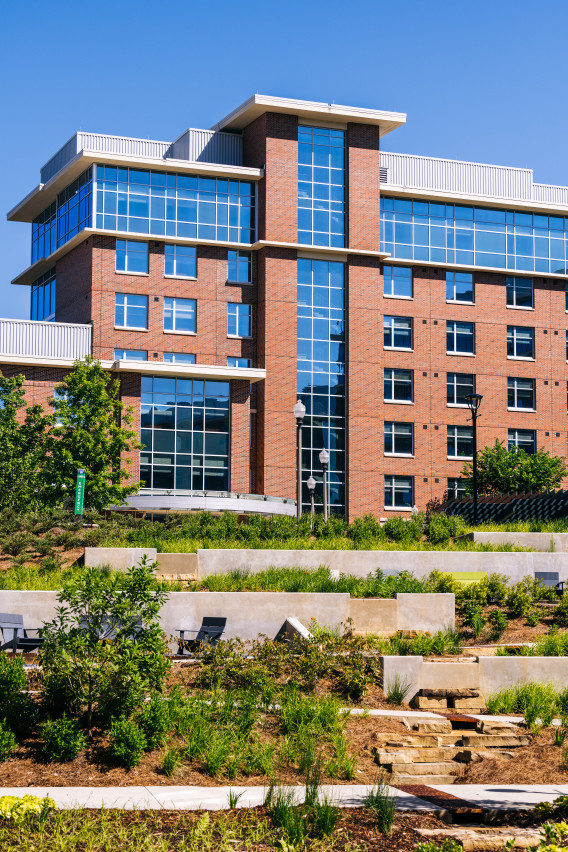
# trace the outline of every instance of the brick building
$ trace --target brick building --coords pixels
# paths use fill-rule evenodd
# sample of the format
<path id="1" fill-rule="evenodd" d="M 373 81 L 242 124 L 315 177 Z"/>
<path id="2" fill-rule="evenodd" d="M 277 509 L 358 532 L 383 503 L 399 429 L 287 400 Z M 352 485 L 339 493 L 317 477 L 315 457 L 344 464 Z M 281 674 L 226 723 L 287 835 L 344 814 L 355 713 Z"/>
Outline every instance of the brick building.
<path id="1" fill-rule="evenodd" d="M 483 395 L 479 420 L 479 445 L 499 439 L 531 451 L 540 446 L 567 456 L 568 236 L 568 188 L 533 183 L 532 171 L 383 152 L 383 137 L 404 123 L 405 115 L 256 95 L 208 131 L 189 129 L 172 143 L 78 133 L 41 169 L 41 183 L 7 215 L 10 220 L 32 222 L 32 263 L 11 283 L 31 286 L 31 321 L 0 320 L 0 364 L 4 375 L 24 372 L 29 399 L 44 402 L 75 358 L 91 353 L 120 378 L 123 399 L 134 407 L 144 449 L 134 465 L 143 485 L 134 505 L 189 507 L 212 505 L 235 509 L 252 506 L 293 513 L 296 476 L 294 402 L 300 397 L 307 409 L 303 427 L 303 499 L 308 506 L 307 478 L 316 478 L 316 502 L 323 500 L 319 451 L 329 449 L 329 505 L 351 519 L 364 513 L 406 512 L 450 491 L 459 493 L 462 464 L 472 453 L 471 417 L 464 398 L 473 391 Z"/>

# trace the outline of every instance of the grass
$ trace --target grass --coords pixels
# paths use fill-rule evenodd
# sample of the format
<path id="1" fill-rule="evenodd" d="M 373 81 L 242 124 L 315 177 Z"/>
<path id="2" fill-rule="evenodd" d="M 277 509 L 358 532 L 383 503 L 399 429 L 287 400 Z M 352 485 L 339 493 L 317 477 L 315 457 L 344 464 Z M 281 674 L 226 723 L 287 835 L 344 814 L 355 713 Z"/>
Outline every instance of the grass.
<path id="1" fill-rule="evenodd" d="M 486 702 L 488 713 L 492 715 L 504 714 L 508 715 L 515 714 L 523 715 L 528 726 L 534 729 L 539 719 L 541 725 L 548 727 L 556 714 L 565 717 L 568 709 L 568 688 L 561 691 L 557 690 L 552 684 L 546 683 L 529 682 L 515 684 L 488 697 Z"/>
<path id="2" fill-rule="evenodd" d="M 365 807 L 373 812 L 376 819 L 377 825 L 382 834 L 386 834 L 391 831 L 394 820 L 396 805 L 396 796 L 391 793 L 387 780 L 383 777 L 378 778 L 374 786 L 367 796 L 365 802 Z"/>
<path id="3" fill-rule="evenodd" d="M 397 673 L 392 679 L 385 683 L 384 688 L 385 693 L 389 701 L 394 704 L 399 706 L 403 704 L 411 688 L 411 683 Z"/>

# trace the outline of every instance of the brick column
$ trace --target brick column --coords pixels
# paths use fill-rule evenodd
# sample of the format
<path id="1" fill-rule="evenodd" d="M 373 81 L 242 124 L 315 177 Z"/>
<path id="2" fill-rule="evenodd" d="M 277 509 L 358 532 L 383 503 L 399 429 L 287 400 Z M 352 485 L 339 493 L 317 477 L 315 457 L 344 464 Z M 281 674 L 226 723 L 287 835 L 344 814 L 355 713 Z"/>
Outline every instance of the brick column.
<path id="1" fill-rule="evenodd" d="M 139 441 L 140 437 L 140 417 L 141 395 L 141 375 L 136 373 L 122 373 L 119 378 L 120 384 L 120 398 L 124 405 L 132 409 L 133 422 L 129 428 L 133 430 Z M 140 451 L 136 450 L 129 453 L 123 453 L 123 459 L 126 468 L 130 473 L 134 482 L 139 482 L 140 476 Z M 115 380 L 116 376 L 111 373 L 111 379 Z"/>
<path id="2" fill-rule="evenodd" d="M 380 251 L 380 222 L 379 127 L 357 124 L 348 124 L 346 139 L 347 228 L 347 244 L 350 249 L 359 249 L 367 251 Z"/>
<path id="3" fill-rule="evenodd" d="M 232 381 L 230 393 L 231 407 L 230 467 L 230 490 L 234 492 L 249 493 L 251 489 L 250 484 L 250 470 L 251 466 L 250 449 L 250 384 L 246 381 Z"/>

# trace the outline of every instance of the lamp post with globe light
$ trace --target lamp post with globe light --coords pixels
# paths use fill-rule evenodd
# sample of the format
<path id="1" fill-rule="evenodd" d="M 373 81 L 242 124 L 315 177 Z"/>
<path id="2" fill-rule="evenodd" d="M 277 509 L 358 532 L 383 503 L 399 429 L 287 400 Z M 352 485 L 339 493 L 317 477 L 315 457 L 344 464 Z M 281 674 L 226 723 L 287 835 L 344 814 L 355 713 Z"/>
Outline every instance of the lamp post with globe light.
<path id="1" fill-rule="evenodd" d="M 302 426 L 304 417 L 306 412 L 306 408 L 299 398 L 293 408 L 293 413 L 296 420 L 297 430 L 297 518 L 300 519 L 302 512 Z"/>
<path id="2" fill-rule="evenodd" d="M 476 393 L 466 395 L 465 399 L 472 415 L 473 433 L 473 521 L 475 527 L 478 519 L 477 507 L 478 498 L 477 487 L 477 420 L 478 412 L 483 396 Z"/>
<path id="3" fill-rule="evenodd" d="M 323 470 L 323 499 L 324 521 L 327 522 L 328 516 L 328 495 L 327 472 L 330 456 L 325 448 L 320 451 L 319 460 Z"/>

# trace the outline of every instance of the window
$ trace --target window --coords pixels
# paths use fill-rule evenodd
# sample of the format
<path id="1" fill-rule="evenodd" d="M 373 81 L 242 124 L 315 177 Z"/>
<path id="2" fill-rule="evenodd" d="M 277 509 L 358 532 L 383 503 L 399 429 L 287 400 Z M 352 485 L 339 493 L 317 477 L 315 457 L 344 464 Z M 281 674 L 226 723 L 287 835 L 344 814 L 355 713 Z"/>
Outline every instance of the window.
<path id="1" fill-rule="evenodd" d="M 228 320 L 227 335 L 232 336 L 248 338 L 252 336 L 252 306 L 238 303 L 228 303 Z"/>
<path id="2" fill-rule="evenodd" d="M 473 458 L 473 431 L 472 427 L 460 426 L 447 426 L 447 454 L 448 458 Z"/>
<path id="3" fill-rule="evenodd" d="M 148 319 L 148 297 L 140 295 L 115 293 L 115 326 L 120 328 L 147 329 Z"/>
<path id="4" fill-rule="evenodd" d="M 457 302 L 474 303 L 474 292 L 473 277 L 472 273 L 446 271 L 446 301 Z"/>
<path id="5" fill-rule="evenodd" d="M 521 409 L 536 410 L 535 397 L 535 379 L 511 378 L 510 376 L 507 381 L 508 393 L 508 408 L 513 409 Z"/>
<path id="6" fill-rule="evenodd" d="M 389 508 L 405 510 L 411 510 L 414 504 L 413 493 L 413 477 L 385 475 L 385 508 Z"/>
<path id="7" fill-rule="evenodd" d="M 144 242 L 116 239 L 116 271 L 121 271 L 136 274 L 148 274 L 148 244 Z"/>
<path id="8" fill-rule="evenodd" d="M 384 348 L 412 350 L 413 342 L 413 333 L 412 318 L 404 317 L 384 316 Z"/>
<path id="9" fill-rule="evenodd" d="M 384 296 L 413 299 L 413 292 L 412 269 L 409 267 L 401 267 L 388 265 L 383 267 L 384 285 Z"/>
<path id="10" fill-rule="evenodd" d="M 507 357 L 511 358 L 534 359 L 534 328 L 507 326 Z"/>
<path id="11" fill-rule="evenodd" d="M 47 257 L 59 247 L 63 245 L 83 229 L 92 226 L 92 176 L 93 170 L 90 166 L 86 171 L 59 193 L 56 200 L 38 216 L 32 222 L 32 264 L 41 258 Z"/>
<path id="12" fill-rule="evenodd" d="M 233 356 L 229 356 L 227 359 L 227 367 L 246 368 L 251 368 L 251 359 Z"/>
<path id="13" fill-rule="evenodd" d="M 191 365 L 196 363 L 196 358 L 195 354 L 185 353 L 165 352 L 163 358 L 164 362 L 168 363 L 172 363 L 183 364 Z"/>
<path id="14" fill-rule="evenodd" d="M 136 350 L 114 349 L 114 360 L 122 360 L 147 361 L 147 351 L 143 350 Z"/>
<path id="15" fill-rule="evenodd" d="M 299 125 L 298 133 L 298 242 L 302 244 L 325 246 L 343 247 L 345 239 L 345 134 L 343 130 Z"/>
<path id="16" fill-rule="evenodd" d="M 252 282 L 252 258 L 251 253 L 234 250 L 229 250 L 228 255 L 228 282 L 243 283 L 247 284 Z"/>
<path id="17" fill-rule="evenodd" d="M 515 448 L 524 450 L 527 454 L 534 454 L 536 451 L 536 434 L 534 430 L 530 430 L 508 429 L 508 446 L 509 450 Z"/>
<path id="18" fill-rule="evenodd" d="M 33 282 L 31 288 L 31 319 L 39 321 L 55 321 L 55 313 L 56 281 L 55 268 L 53 268 Z"/>
<path id="19" fill-rule="evenodd" d="M 532 309 L 534 306 L 534 291 L 533 282 L 531 278 L 509 277 L 506 278 L 506 301 L 507 307 L 511 307 L 527 309 Z"/>
<path id="20" fill-rule="evenodd" d="M 413 456 L 413 423 L 384 422 L 384 453 L 392 455 L 396 455 Z"/>
<path id="21" fill-rule="evenodd" d="M 448 321 L 446 325 L 447 327 L 447 354 L 474 354 L 475 350 L 475 328 L 474 323 L 466 322 Z"/>
<path id="22" fill-rule="evenodd" d="M 195 333 L 196 329 L 196 301 L 193 299 L 184 299 L 169 297 L 164 297 L 164 330 L 180 333 Z"/>
<path id="23" fill-rule="evenodd" d="M 171 276 L 189 278 L 196 278 L 196 250 L 195 246 L 174 245 L 165 244 L 165 276 Z"/>
<path id="24" fill-rule="evenodd" d="M 449 499 L 460 499 L 467 496 L 466 490 L 464 482 L 461 478 L 456 478 L 452 477 L 447 479 L 447 495 Z"/>
<path id="25" fill-rule="evenodd" d="M 413 371 L 401 369 L 385 369 L 384 374 L 384 397 L 385 401 L 400 402 L 413 402 Z"/>
<path id="26" fill-rule="evenodd" d="M 447 373 L 447 405 L 467 406 L 466 396 L 475 392 L 475 375 L 471 374 L 451 373 Z"/>
<path id="27" fill-rule="evenodd" d="M 568 312 L 568 284 L 566 284 L 565 287 L 565 311 Z"/>

